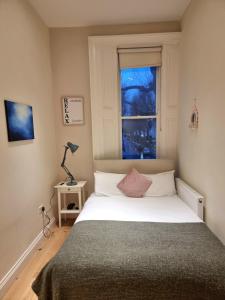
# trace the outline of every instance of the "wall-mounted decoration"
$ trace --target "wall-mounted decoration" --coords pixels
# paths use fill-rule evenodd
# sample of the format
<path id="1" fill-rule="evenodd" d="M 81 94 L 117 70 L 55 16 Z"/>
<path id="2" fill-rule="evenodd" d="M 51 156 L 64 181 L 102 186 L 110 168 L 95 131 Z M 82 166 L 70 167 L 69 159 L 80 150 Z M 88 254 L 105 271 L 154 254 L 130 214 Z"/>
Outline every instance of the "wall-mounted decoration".
<path id="1" fill-rule="evenodd" d="M 193 108 L 191 115 L 190 121 L 189 128 L 193 129 L 197 129 L 198 128 L 199 116 L 197 107 L 196 103 L 197 101 L 198 100 L 194 99 L 194 103 Z"/>
<path id="2" fill-rule="evenodd" d="M 4 100 L 5 105 L 5 109 L 7 125 L 8 135 L 8 141 L 11 142 L 13 141 L 28 140 L 34 139 L 34 135 L 33 116 L 32 107 L 28 105 L 14 102 L 12 101 Z"/>
<path id="3" fill-rule="evenodd" d="M 83 98 L 81 97 L 64 97 L 63 100 L 63 115 L 64 123 L 65 125 L 82 124 L 84 123 L 84 119 L 83 102 Z"/>

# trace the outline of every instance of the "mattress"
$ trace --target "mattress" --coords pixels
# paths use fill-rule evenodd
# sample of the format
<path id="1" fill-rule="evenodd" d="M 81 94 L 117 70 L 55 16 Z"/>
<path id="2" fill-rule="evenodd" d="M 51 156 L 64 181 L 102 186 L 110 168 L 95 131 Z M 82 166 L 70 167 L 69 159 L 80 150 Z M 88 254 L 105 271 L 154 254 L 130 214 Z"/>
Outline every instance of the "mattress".
<path id="1" fill-rule="evenodd" d="M 177 195 L 161 197 L 154 197 L 132 198 L 124 196 L 103 196 L 92 194 L 86 202 L 81 213 L 76 220 L 76 223 L 87 220 L 100 220 L 123 221 L 145 222 L 178 223 L 201 223 L 202 221 Z"/>

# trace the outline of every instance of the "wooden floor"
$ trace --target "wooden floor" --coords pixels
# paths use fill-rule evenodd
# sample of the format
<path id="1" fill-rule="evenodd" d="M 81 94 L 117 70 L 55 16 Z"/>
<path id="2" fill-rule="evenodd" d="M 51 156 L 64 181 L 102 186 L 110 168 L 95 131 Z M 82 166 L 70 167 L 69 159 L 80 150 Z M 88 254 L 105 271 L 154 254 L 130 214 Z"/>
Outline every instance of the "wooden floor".
<path id="1" fill-rule="evenodd" d="M 31 285 L 34 280 L 39 272 L 42 268 L 55 254 L 61 246 L 68 235 L 72 226 L 64 226 L 59 229 L 56 225 L 51 229 L 53 233 L 50 239 L 44 239 L 38 246 L 38 247 L 25 264 L 18 276 L 15 280 L 10 288 L 2 299 L 3 300 L 37 300 L 37 297 L 31 289 Z"/>

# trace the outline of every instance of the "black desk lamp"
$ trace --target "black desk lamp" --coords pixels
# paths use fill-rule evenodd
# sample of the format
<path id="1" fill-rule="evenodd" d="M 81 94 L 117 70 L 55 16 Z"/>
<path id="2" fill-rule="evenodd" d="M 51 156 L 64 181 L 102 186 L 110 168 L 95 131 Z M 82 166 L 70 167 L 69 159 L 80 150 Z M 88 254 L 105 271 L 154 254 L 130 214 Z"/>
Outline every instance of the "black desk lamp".
<path id="1" fill-rule="evenodd" d="M 68 142 L 66 143 L 68 144 L 64 145 L 65 149 L 63 159 L 61 165 L 62 169 L 63 168 L 67 174 L 69 178 L 69 180 L 66 184 L 66 185 L 71 186 L 76 185 L 77 183 L 74 177 L 70 172 L 66 166 L 65 165 L 66 155 L 69 148 L 72 153 L 75 153 L 79 147 L 78 145 L 74 144 L 70 143 L 72 142 Z"/>

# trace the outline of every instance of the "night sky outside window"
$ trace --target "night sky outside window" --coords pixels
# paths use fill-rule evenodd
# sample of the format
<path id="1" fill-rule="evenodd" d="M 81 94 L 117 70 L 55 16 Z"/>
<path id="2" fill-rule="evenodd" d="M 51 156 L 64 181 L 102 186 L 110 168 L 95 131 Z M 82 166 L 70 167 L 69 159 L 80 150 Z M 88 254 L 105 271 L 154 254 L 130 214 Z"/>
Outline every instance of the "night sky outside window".
<path id="1" fill-rule="evenodd" d="M 120 71 L 121 106 L 122 150 L 122 159 L 156 159 L 157 155 L 157 124 L 158 120 L 157 105 L 157 83 L 161 62 L 161 49 L 157 48 L 150 49 L 143 48 L 145 49 L 124 49 L 119 53 Z"/>
<path id="2" fill-rule="evenodd" d="M 120 74 L 121 82 L 121 90 L 122 112 L 122 117 L 129 116 L 147 116 L 156 115 L 156 67 L 143 67 L 141 68 L 130 68 L 122 69 Z"/>

